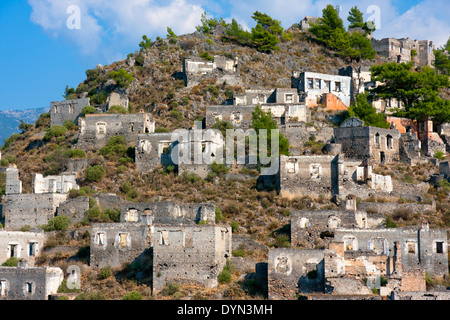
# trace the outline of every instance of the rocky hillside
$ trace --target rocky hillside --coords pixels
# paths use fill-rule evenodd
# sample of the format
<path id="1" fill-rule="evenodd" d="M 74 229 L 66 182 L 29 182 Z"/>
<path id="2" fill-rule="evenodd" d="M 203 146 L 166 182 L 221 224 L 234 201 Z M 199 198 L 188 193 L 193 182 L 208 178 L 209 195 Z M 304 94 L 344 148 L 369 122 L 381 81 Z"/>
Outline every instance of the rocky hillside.
<path id="1" fill-rule="evenodd" d="M 110 72 L 122 69 L 133 75 L 134 80 L 126 90 L 131 106 L 130 111 L 138 112 L 142 109 L 153 114 L 156 121 L 156 130 L 169 130 L 192 127 L 194 121 L 204 117 L 206 105 L 223 103 L 235 93 L 251 87 L 280 88 L 291 86 L 291 72 L 297 70 L 336 74 L 341 67 L 382 63 L 383 59 L 377 57 L 374 61 L 348 61 L 318 44 L 305 33 L 294 27 L 290 28 L 293 38 L 280 43 L 280 49 L 271 53 L 265 53 L 222 40 L 223 31 L 219 27 L 209 36 L 200 33 L 178 36 L 177 40 L 158 39 L 149 48 L 129 54 L 127 59 L 85 71 L 88 78 L 75 89 L 69 98 L 91 97 L 91 104 L 101 106 L 110 92 L 119 89 Z M 251 247 L 233 247 L 234 262 L 232 283 L 207 290 L 191 287 L 176 288 L 167 294 L 157 298 L 167 299 L 172 298 L 219 299 L 223 298 L 248 299 L 261 297 L 262 290 L 243 278 L 249 271 L 247 266 L 267 260 L 267 247 L 290 247 L 290 231 L 289 224 L 291 211 L 306 208 L 336 208 L 335 204 L 326 197 L 308 197 L 289 199 L 279 197 L 275 191 L 263 190 L 257 178 L 258 172 L 254 170 L 232 168 L 230 172 L 241 173 L 240 179 L 234 179 L 228 175 L 219 173 L 214 179 L 204 180 L 195 175 L 177 175 L 164 169 L 149 174 L 139 175 L 132 158 L 129 162 L 124 153 L 105 158 L 97 150 L 87 152 L 83 158 L 91 160 L 91 164 L 100 164 L 107 170 L 101 182 L 90 182 L 81 174 L 80 184 L 84 194 L 91 195 L 98 192 L 114 193 L 127 200 L 137 202 L 171 200 L 188 203 L 205 202 L 214 202 L 218 208 L 218 220 L 220 224 L 231 225 L 233 229 L 233 237 L 242 237 L 254 243 Z M 89 224 L 101 220 L 92 212 L 85 224 L 71 226 L 69 232 L 50 234 L 46 250 L 39 263 L 64 267 L 75 261 L 83 267 L 83 287 L 93 296 L 116 299 L 133 290 L 138 290 L 146 298 L 151 298 L 148 285 L 135 279 L 140 270 L 130 265 L 118 270 L 112 270 L 113 276 L 102 276 L 95 270 L 90 269 L 87 263 L 89 248 Z M 7 141 L 2 152 L 11 162 L 16 163 L 20 171 L 24 192 L 31 192 L 31 173 L 60 174 L 64 169 L 64 161 L 71 158 L 70 150 L 77 138 L 77 127 L 71 127 L 61 136 L 44 138 L 50 125 L 49 116 L 45 112 L 31 128 Z M 184 57 L 199 56 L 205 52 L 239 59 L 239 69 L 244 86 L 232 86 L 225 83 L 205 82 L 188 89 L 179 77 Z M 414 185 L 428 180 L 429 175 L 437 172 L 436 167 L 431 165 L 420 168 L 413 168 L 400 164 L 394 168 L 380 167 L 373 170 Z M 430 187 L 425 197 L 437 200 L 437 212 L 426 216 L 432 227 L 450 227 L 449 189 Z M 421 217 L 409 217 L 392 217 L 399 226 L 417 223 Z M 314 153 L 321 152 L 321 148 L 313 143 L 308 146 Z M 316 248 L 324 247 L 322 239 L 317 239 Z M 317 114 L 312 119 L 314 127 L 314 119 L 325 119 Z M 0 175 L 0 190 L 4 180 Z M 387 199 L 394 202 L 401 199 Z"/>

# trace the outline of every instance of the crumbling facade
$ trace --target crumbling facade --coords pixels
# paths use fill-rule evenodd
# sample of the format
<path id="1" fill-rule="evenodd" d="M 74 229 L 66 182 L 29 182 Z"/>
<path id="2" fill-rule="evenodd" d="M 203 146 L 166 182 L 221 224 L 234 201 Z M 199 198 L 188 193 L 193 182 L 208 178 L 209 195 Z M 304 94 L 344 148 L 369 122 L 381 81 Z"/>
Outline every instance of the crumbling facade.
<path id="1" fill-rule="evenodd" d="M 32 266 L 34 265 L 36 257 L 39 256 L 44 246 L 44 231 L 36 232 L 30 232 L 14 231 L 0 230 L 0 265 L 10 258 L 13 257 L 20 259 L 26 259 L 29 265 Z"/>
<path id="2" fill-rule="evenodd" d="M 137 134 L 153 133 L 155 128 L 155 123 L 151 114 L 143 113 L 136 113 L 134 114 L 89 114 L 84 117 L 79 119 L 79 133 L 76 147 L 83 150 L 87 150 L 95 148 L 97 150 L 102 147 L 105 146 L 111 137 L 119 135 L 124 137 L 128 143 L 135 144 Z"/>
<path id="3" fill-rule="evenodd" d="M 120 218 L 121 222 L 131 222 L 149 224 L 181 224 L 186 225 L 193 224 L 197 224 L 201 222 L 215 222 L 215 205 L 210 203 L 190 204 L 176 203 L 167 201 L 165 202 L 133 203 L 127 203 L 121 206 L 121 214 Z"/>
<path id="4" fill-rule="evenodd" d="M 334 142 L 340 144 L 341 144 L 343 153 L 350 158 L 365 160 L 368 159 L 377 163 L 392 163 L 400 160 L 399 153 L 399 140 L 401 135 L 399 131 L 395 129 L 386 129 L 369 126 L 363 126 L 363 122 L 361 120 L 354 118 L 350 118 L 342 123 L 340 126 L 334 129 Z"/>
<path id="5" fill-rule="evenodd" d="M 378 55 L 386 57 L 391 61 L 394 61 L 400 63 L 413 61 L 415 64 L 425 66 L 432 66 L 435 58 L 433 52 L 435 48 L 433 42 L 428 40 L 412 40 L 408 38 L 395 39 L 393 38 L 384 38 L 380 40 L 372 39 L 372 46 Z"/>
<path id="6" fill-rule="evenodd" d="M 187 87 L 191 87 L 199 84 L 202 80 L 215 78 L 217 82 L 223 83 L 224 82 L 231 85 L 238 85 L 242 83 L 240 75 L 238 71 L 238 59 L 227 59 L 226 57 L 215 55 L 213 61 L 208 61 L 195 57 L 187 58 L 183 59 L 183 78 Z"/>
<path id="7" fill-rule="evenodd" d="M 231 227 L 221 227 L 210 225 L 200 225 L 196 226 L 186 226 L 182 227 L 174 226 L 155 226 L 153 237 L 153 288 L 154 292 L 158 292 L 163 288 L 165 284 L 170 282 L 193 283 L 201 284 L 206 287 L 214 287 L 218 285 L 217 277 L 231 256 Z"/>
<path id="8" fill-rule="evenodd" d="M 90 105 L 90 98 L 82 98 L 80 99 L 57 101 L 51 102 L 50 111 L 51 125 L 63 125 L 65 121 L 68 121 L 77 123 L 77 121 L 80 116 L 82 109 L 86 106 Z"/>
<path id="9" fill-rule="evenodd" d="M 0 267 L 0 300 L 49 300 L 52 295 L 56 294 L 58 289 L 64 278 L 63 272 L 60 268 L 50 267 L 29 267 L 24 263 L 20 262 L 17 267 Z"/>
<path id="10" fill-rule="evenodd" d="M 302 72 L 294 71 L 292 74 L 292 87 L 297 88 L 299 93 L 302 97 L 301 101 L 304 101 L 308 107 L 316 107 L 324 94 L 334 94 L 347 108 L 350 104 L 351 92 L 351 77 L 347 76 L 333 75 L 310 72 Z"/>

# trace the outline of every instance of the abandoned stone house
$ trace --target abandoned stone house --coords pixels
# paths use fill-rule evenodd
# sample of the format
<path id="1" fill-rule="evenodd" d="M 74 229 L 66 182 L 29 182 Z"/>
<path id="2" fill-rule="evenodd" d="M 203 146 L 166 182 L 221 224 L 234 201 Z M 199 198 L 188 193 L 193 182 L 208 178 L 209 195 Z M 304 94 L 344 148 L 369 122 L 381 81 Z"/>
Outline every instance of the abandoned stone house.
<path id="1" fill-rule="evenodd" d="M 183 66 L 182 77 L 185 82 L 186 87 L 191 87 L 199 84 L 202 80 L 211 79 L 216 79 L 217 84 L 225 82 L 230 85 L 237 85 L 242 83 L 240 75 L 238 71 L 238 62 L 237 58 L 233 59 L 229 59 L 223 56 L 215 55 L 213 61 L 206 61 L 203 59 L 197 57 L 185 58 L 183 60 Z"/>
<path id="2" fill-rule="evenodd" d="M 433 42 L 428 40 L 412 40 L 409 38 L 393 39 L 395 38 L 384 38 L 379 40 L 372 39 L 372 46 L 378 55 L 388 58 L 390 61 L 394 61 L 400 63 L 413 61 L 416 65 L 429 66 L 433 66 L 434 58 L 434 50 L 435 48 Z"/>
<path id="3" fill-rule="evenodd" d="M 112 92 L 108 97 L 106 102 L 107 106 L 107 110 L 113 106 L 121 106 L 125 108 L 127 111 L 129 108 L 129 99 L 125 92 Z"/>
<path id="4" fill-rule="evenodd" d="M 37 232 L 30 232 L 14 231 L 0 230 L 0 264 L 2 264 L 7 260 L 12 257 L 20 259 L 26 259 L 30 266 L 34 266 L 35 260 L 40 254 L 41 250 L 44 246 L 44 241 L 45 237 L 43 231 Z"/>
<path id="5" fill-rule="evenodd" d="M 216 159 L 221 159 L 224 155 L 224 138 L 219 131 L 211 129 L 205 130 L 198 128 L 192 128 L 189 130 L 181 130 L 168 133 L 141 134 L 137 136 L 136 149 L 136 163 L 137 167 L 141 173 L 148 172 L 161 166 L 168 166 L 172 165 L 177 168 L 179 175 L 186 171 L 198 173 L 201 177 L 205 177 L 209 171 L 209 165 L 213 163 Z"/>
<path id="6" fill-rule="evenodd" d="M 51 125 L 63 125 L 65 121 L 77 122 L 82 110 L 85 106 L 90 105 L 90 98 L 83 98 L 79 99 L 58 101 L 51 102 L 50 111 Z"/>
<path id="7" fill-rule="evenodd" d="M 134 144 L 136 140 L 136 134 L 153 133 L 155 128 L 155 123 L 151 114 L 140 112 L 142 113 L 128 114 L 89 114 L 84 117 L 79 119 L 79 129 L 78 140 L 76 144 L 77 148 L 85 150 L 101 148 L 106 145 L 110 138 L 117 135 L 123 136 L 128 142 Z"/>
<path id="8" fill-rule="evenodd" d="M 64 207 L 63 203 L 69 198 L 67 192 L 71 189 L 75 189 L 78 187 L 76 183 L 74 175 L 51 176 L 44 178 L 39 174 L 34 175 L 32 188 L 34 193 L 26 194 L 22 192 L 22 182 L 19 178 L 19 172 L 17 168 L 13 167 L 8 167 L 6 173 L 6 194 L 4 198 L 2 209 L 2 219 L 7 230 L 16 230 L 28 226 L 32 228 L 47 224 L 50 219 L 54 217 L 57 212 L 58 207 Z M 70 208 L 70 213 L 74 210 Z"/>
<path id="9" fill-rule="evenodd" d="M 356 118 L 350 118 L 343 122 L 340 127 L 334 128 L 334 143 L 340 144 L 342 148 L 342 151 L 347 157 L 364 160 L 368 159 L 376 163 L 392 163 L 400 160 L 399 149 L 399 140 L 401 136 L 400 132 L 395 129 L 386 129 L 369 126 L 363 126 L 363 122 Z"/>
<path id="10" fill-rule="evenodd" d="M 64 278 L 63 272 L 60 268 L 54 267 L 28 267 L 25 261 L 19 261 L 18 267 L 4 267 L 0 266 L 0 300 L 49 300 L 52 295 L 56 294 L 58 289 Z"/>
<path id="11" fill-rule="evenodd" d="M 448 273 L 448 260 L 447 253 L 448 247 L 447 234 L 445 229 L 430 229 L 427 224 L 424 225 L 398 228 L 362 229 L 337 228 L 334 233 L 334 240 L 344 243 L 344 251 L 368 250 L 391 257 L 394 255 L 394 243 L 398 243 L 401 248 L 401 260 L 404 270 L 411 270 L 421 268 L 431 276 L 442 277 Z"/>
<path id="12" fill-rule="evenodd" d="M 91 250 L 91 265 L 95 267 L 102 267 L 108 265 L 112 267 L 118 267 L 127 262 L 131 262 L 152 247 L 152 234 L 154 231 L 154 226 L 161 225 L 178 225 L 182 226 L 195 225 L 202 221 L 215 221 L 215 205 L 211 204 L 187 204 L 168 202 L 136 203 L 127 203 L 122 204 L 120 211 L 120 223 L 100 223 L 92 225 Z"/>
<path id="13" fill-rule="evenodd" d="M 437 276 L 442 276 L 448 273 L 447 247 L 447 238 L 445 230 L 438 229 L 432 230 L 425 226 L 415 228 L 379 229 L 349 228 L 334 228 L 334 238 L 328 245 L 326 249 L 298 249 L 294 248 L 270 249 L 268 261 L 268 275 L 269 299 L 294 299 L 298 293 L 316 293 L 351 296 L 360 295 L 371 295 L 373 287 L 379 289 L 382 296 L 387 296 L 400 291 L 425 291 L 425 272 Z M 335 224 L 335 221 L 325 214 L 322 218 L 322 223 Z M 387 277 L 387 284 L 382 285 L 379 277 Z M 305 222 L 300 218 L 296 222 Z"/>
<path id="14" fill-rule="evenodd" d="M 215 204 L 178 204 L 170 202 L 157 202 L 155 203 L 126 203 L 121 207 L 121 223 L 104 223 L 94 224 L 91 229 L 90 263 L 92 267 L 100 268 L 105 266 L 120 267 L 125 263 L 130 263 L 145 256 L 150 256 L 153 260 L 153 292 L 158 293 L 166 283 L 171 281 L 195 283 L 214 288 L 217 284 L 217 276 L 231 256 L 231 227 L 219 227 L 207 224 L 198 224 L 203 221 L 215 222 Z"/>
<path id="15" fill-rule="evenodd" d="M 329 109 L 341 110 L 349 106 L 351 101 L 351 77 L 347 76 L 325 74 L 310 72 L 304 72 L 294 71 L 291 78 L 292 86 L 293 88 L 297 88 L 300 96 L 301 96 L 300 101 L 305 103 L 309 107 L 316 107 L 322 99 L 323 95 L 326 102 L 329 98 L 327 98 L 328 93 L 334 95 L 337 99 L 334 107 L 330 106 Z"/>
<path id="16" fill-rule="evenodd" d="M 275 183 L 280 196 L 290 198 L 308 196 L 318 197 L 322 196 L 329 197 L 335 196 L 344 198 L 350 194 L 364 198 L 373 193 L 381 193 L 388 194 L 393 191 L 393 185 L 390 176 L 377 175 L 372 172 L 372 166 L 365 161 L 354 159 L 347 159 L 342 153 L 335 155 L 288 156 L 280 155 L 280 168 Z"/>
<path id="17" fill-rule="evenodd" d="M 299 26 L 302 31 L 305 31 L 309 29 L 311 24 L 311 23 L 315 23 L 317 22 L 319 18 L 318 17 L 306 16 L 299 22 Z"/>
<path id="18" fill-rule="evenodd" d="M 227 106 L 215 105 L 207 106 L 205 120 L 206 128 L 210 128 L 218 121 L 228 121 L 237 129 L 247 129 L 251 127 L 252 123 L 252 114 L 255 110 L 257 104 L 253 104 L 251 105 L 239 105 Z M 261 109 L 265 112 L 270 112 L 273 118 L 277 123 L 278 125 L 282 125 L 292 122 L 296 123 L 299 122 L 308 122 L 310 119 L 310 112 L 305 105 L 299 104 L 260 104 Z"/>
<path id="19" fill-rule="evenodd" d="M 360 210 L 356 210 L 356 197 L 347 197 L 345 210 L 302 210 L 292 212 L 291 225 L 291 247 L 299 247 L 304 249 L 309 248 L 311 249 L 315 247 L 317 239 L 323 239 L 325 244 L 334 238 L 334 231 L 339 228 L 371 229 L 383 227 L 385 222 L 385 217 L 383 213 L 369 213 Z"/>
<path id="20" fill-rule="evenodd" d="M 77 184 L 75 174 L 63 174 L 56 176 L 47 176 L 44 178 L 42 174 L 33 174 L 33 187 L 34 185 L 33 191 L 35 194 L 50 193 L 68 193 L 72 189 L 78 189 L 79 187 Z"/>
<path id="21" fill-rule="evenodd" d="M 240 105 L 254 105 L 277 104 L 300 104 L 298 92 L 295 88 L 277 88 L 275 89 L 246 89 L 244 93 L 240 94 L 234 93 L 233 96 L 233 105 L 237 106 Z"/>
<path id="22" fill-rule="evenodd" d="M 161 202 L 135 203 L 126 203 L 122 205 L 120 211 L 121 211 L 120 220 L 122 222 L 129 222 L 142 223 L 151 225 L 156 224 L 181 224 L 186 225 L 193 224 L 197 224 L 203 221 L 215 222 L 215 205 L 211 203 L 189 204 L 177 203 L 166 201 Z"/>
<path id="23" fill-rule="evenodd" d="M 222 227 L 210 225 L 182 226 L 184 227 L 156 225 L 154 229 L 153 238 L 153 292 L 159 292 L 167 282 L 174 281 L 200 284 L 206 287 L 215 287 L 218 283 L 217 276 L 221 272 L 227 261 L 231 256 L 231 227 Z"/>

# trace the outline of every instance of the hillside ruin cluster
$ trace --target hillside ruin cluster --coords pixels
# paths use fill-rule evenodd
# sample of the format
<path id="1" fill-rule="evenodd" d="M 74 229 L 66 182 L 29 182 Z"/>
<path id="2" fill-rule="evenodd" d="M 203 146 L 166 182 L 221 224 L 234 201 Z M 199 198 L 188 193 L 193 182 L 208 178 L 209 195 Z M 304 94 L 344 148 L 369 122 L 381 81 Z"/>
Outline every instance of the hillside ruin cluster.
<path id="1" fill-rule="evenodd" d="M 338 75 L 292 70 L 291 88 L 248 88 L 222 105 L 208 105 L 200 130 L 211 129 L 217 121 L 228 121 L 236 129 L 250 129 L 252 122 L 252 114 L 257 106 L 272 114 L 280 132 L 290 141 L 290 156 L 279 155 L 279 169 L 275 175 L 259 177 L 265 186 L 275 188 L 280 196 L 290 198 L 308 196 L 333 198 L 339 209 L 323 210 L 304 209 L 290 212 L 291 248 L 269 248 L 267 261 L 253 265 L 255 279 L 267 286 L 267 299 L 333 299 L 450 299 L 450 291 L 426 291 L 426 277 L 449 277 L 447 230 L 430 228 L 425 220 L 421 225 L 395 228 L 386 228 L 386 214 L 400 209 L 412 212 L 435 211 L 436 202 L 426 203 L 421 195 L 430 187 L 428 183 L 413 185 L 394 181 L 391 176 L 374 173 L 373 165 L 403 163 L 413 167 L 431 163 L 439 168 L 439 173 L 430 177 L 433 184 L 450 177 L 450 161 L 440 161 L 433 157 L 437 150 L 445 154 L 450 151 L 450 124 L 435 126 L 430 119 L 412 120 L 390 116 L 386 119 L 392 126 L 388 129 L 366 126 L 358 118 L 349 118 L 338 126 L 312 125 L 311 110 L 320 104 L 328 111 L 346 110 L 354 100 L 356 95 L 379 85 L 371 81 L 371 71 L 367 68 L 350 66 L 340 69 Z M 232 251 L 245 243 L 241 236 L 233 238 L 232 227 L 215 222 L 216 205 L 212 203 L 155 202 L 141 203 L 127 201 L 114 194 L 98 193 L 93 197 L 102 208 L 120 208 L 120 223 L 95 223 L 90 228 L 90 268 L 120 267 L 125 263 L 131 263 L 150 253 L 153 260 L 153 294 L 158 292 L 169 282 L 194 283 L 211 288 L 218 286 L 218 275 L 232 257 Z M 57 289 L 67 277 L 59 267 L 34 267 L 46 244 L 47 234 L 38 228 L 57 216 L 68 216 L 73 223 L 82 221 L 89 208 L 89 197 L 69 198 L 69 190 L 78 189 L 82 171 L 89 166 L 89 159 L 70 159 L 62 175 L 44 177 L 40 172 L 33 175 L 33 193 L 23 193 L 19 170 L 13 164 L 0 170 L 6 174 L 6 190 L 0 210 L 4 228 L 0 230 L 0 264 L 12 257 L 21 259 L 17 267 L 0 267 L 0 299 L 23 299 L 44 300 L 58 296 Z M 171 132 L 155 133 L 155 122 L 151 113 L 117 114 L 105 113 L 111 105 L 119 105 L 128 108 L 128 97 L 122 92 L 113 92 L 104 107 L 91 114 L 81 115 L 82 109 L 91 103 L 89 98 L 50 102 L 51 125 L 62 125 L 68 120 L 78 124 L 79 131 L 75 148 L 87 151 L 104 147 L 111 137 L 119 135 L 135 146 L 135 162 L 140 173 L 144 174 L 165 166 L 176 166 L 178 174 L 192 171 L 204 179 L 210 170 L 209 164 L 177 164 L 170 151 L 176 146 L 185 145 L 189 149 L 198 147 L 214 158 L 225 142 L 220 135 L 198 139 L 193 134 L 185 141 L 174 140 Z M 242 85 L 239 60 L 215 55 L 214 60 L 206 62 L 198 57 L 185 58 L 179 74 L 189 88 L 210 77 L 232 85 Z M 411 50 L 416 50 L 415 62 L 419 65 L 432 65 L 432 42 L 388 38 L 371 41 L 378 54 L 397 62 L 411 61 Z M 301 153 L 301 148 L 312 136 L 325 144 L 326 154 Z M 379 112 L 401 105 L 397 100 L 374 100 L 373 105 Z M 405 203 L 356 201 L 374 196 L 404 198 Z M 316 239 L 323 239 L 324 248 L 316 249 Z M 307 28 L 309 16 L 300 23 L 301 28 Z M 31 231 L 17 231 L 25 227 Z"/>

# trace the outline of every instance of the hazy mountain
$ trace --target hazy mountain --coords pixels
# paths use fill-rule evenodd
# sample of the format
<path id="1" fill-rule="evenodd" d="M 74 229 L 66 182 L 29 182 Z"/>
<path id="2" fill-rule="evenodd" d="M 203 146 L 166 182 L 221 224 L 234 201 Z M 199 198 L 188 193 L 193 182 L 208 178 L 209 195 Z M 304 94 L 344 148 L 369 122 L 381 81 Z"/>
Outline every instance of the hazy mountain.
<path id="1" fill-rule="evenodd" d="M 21 110 L 10 110 L 0 111 L 0 146 L 3 145 L 5 139 L 6 139 L 15 133 L 21 133 L 18 127 L 20 123 L 20 120 L 22 120 L 26 123 L 34 123 L 37 119 L 41 113 L 48 112 L 48 107 L 44 108 L 40 108 Z"/>

